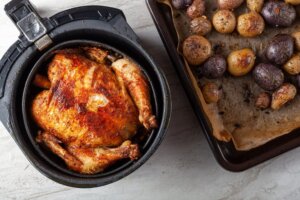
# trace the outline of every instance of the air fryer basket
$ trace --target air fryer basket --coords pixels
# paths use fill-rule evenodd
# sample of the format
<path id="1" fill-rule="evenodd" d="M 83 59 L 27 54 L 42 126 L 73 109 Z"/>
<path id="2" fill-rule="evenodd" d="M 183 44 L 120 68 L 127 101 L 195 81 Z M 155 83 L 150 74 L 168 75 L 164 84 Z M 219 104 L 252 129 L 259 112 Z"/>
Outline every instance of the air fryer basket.
<path id="1" fill-rule="evenodd" d="M 48 19 L 41 19 L 27 0 L 13 0 L 6 8 L 7 13 L 17 25 L 27 12 L 33 16 L 37 16 L 36 20 L 38 25 L 40 22 L 46 30 L 45 35 L 41 35 L 35 40 L 30 41 L 29 33 L 23 30 L 17 42 L 11 47 L 3 57 L 0 64 L 0 108 L 2 112 L 0 118 L 7 129 L 27 158 L 41 173 L 55 181 L 63 184 L 75 187 L 92 187 L 101 186 L 118 180 L 131 173 L 143 164 L 154 152 L 158 147 L 164 136 L 169 122 L 171 107 L 169 89 L 165 78 L 161 71 L 141 46 L 136 35 L 128 25 L 123 14 L 120 10 L 112 8 L 99 6 L 92 6 L 76 8 L 61 12 Z M 40 70 L 44 70 L 48 66 L 44 63 L 51 57 L 53 50 L 87 45 L 100 46 L 113 50 L 131 58 L 141 66 L 143 71 L 148 78 L 152 89 L 152 103 L 159 122 L 159 128 L 155 129 L 141 146 L 142 156 L 136 161 L 131 161 L 125 160 L 113 166 L 103 173 L 92 175 L 83 175 L 69 170 L 61 159 L 36 143 L 35 139 L 38 128 L 33 121 L 30 115 L 30 106 L 32 98 L 39 91 L 31 85 L 34 75 Z M 18 15 L 18 10 L 24 10 L 22 17 Z"/>
<path id="2" fill-rule="evenodd" d="M 46 160 L 55 167 L 64 172 L 75 176 L 82 177 L 103 177 L 109 174 L 115 173 L 121 170 L 125 167 L 135 162 L 133 161 L 126 160 L 121 164 L 120 162 L 113 166 L 115 167 L 109 169 L 105 172 L 92 175 L 85 175 L 68 170 L 62 160 L 37 143 L 35 139 L 39 130 L 36 124 L 31 117 L 31 104 L 33 99 L 41 90 L 37 89 L 32 83 L 35 75 L 39 72 L 44 73 L 47 69 L 47 65 L 49 61 L 53 56 L 53 51 L 69 48 L 75 48 L 88 46 L 99 47 L 107 49 L 123 55 L 129 58 L 129 56 L 124 53 L 105 44 L 93 41 L 87 40 L 70 40 L 72 41 L 63 42 L 56 45 L 50 49 L 45 53 L 41 56 L 32 69 L 26 81 L 23 93 L 22 100 L 22 111 L 24 122 L 25 128 L 31 143 L 37 152 Z M 161 117 L 162 103 L 158 98 L 161 94 L 157 93 L 155 88 L 154 83 L 158 81 L 152 73 L 151 68 L 145 60 L 140 59 L 140 62 L 135 61 L 142 66 L 143 71 L 150 83 L 151 87 L 151 95 L 152 99 L 153 111 L 158 118 L 158 121 L 161 121 Z M 149 135 L 145 141 L 142 141 L 140 148 L 142 154 L 146 152 L 154 138 L 155 130 L 153 130 Z M 137 56 L 137 54 L 130 56 Z M 142 133 L 140 131 L 137 135 Z"/>

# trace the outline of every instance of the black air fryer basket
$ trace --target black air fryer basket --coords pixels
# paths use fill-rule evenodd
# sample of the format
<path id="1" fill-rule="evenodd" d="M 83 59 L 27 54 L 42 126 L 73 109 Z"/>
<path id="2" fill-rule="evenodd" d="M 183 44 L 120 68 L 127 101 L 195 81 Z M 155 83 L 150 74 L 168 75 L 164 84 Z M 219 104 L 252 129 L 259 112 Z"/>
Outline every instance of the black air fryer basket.
<path id="1" fill-rule="evenodd" d="M 138 38 L 128 24 L 122 11 L 114 8 L 99 6 L 89 6 L 70 9 L 57 14 L 49 18 L 41 19 L 28 0 L 13 0 L 5 6 L 5 11 L 21 32 L 19 40 L 12 45 L 2 58 L 0 64 L 0 119 L 19 147 L 33 166 L 46 176 L 55 181 L 63 184 L 75 187 L 93 187 L 100 186 L 117 181 L 135 170 L 143 164 L 154 152 L 158 147 L 162 140 L 167 128 L 169 122 L 171 107 L 169 89 L 163 74 L 139 43 Z M 45 67 L 43 61 L 48 58 L 52 51 L 58 49 L 82 46 L 84 45 L 101 46 L 118 52 L 131 58 L 141 66 L 143 71 L 148 78 L 152 89 L 152 99 L 153 109 L 159 122 L 159 128 L 155 129 L 144 143 L 140 145 L 142 156 L 136 161 L 131 161 L 125 160 L 115 165 L 102 173 L 91 175 L 83 175 L 72 171 L 67 168 L 63 161 L 46 149 L 42 148 L 35 140 L 37 132 L 35 125 L 29 114 L 30 106 L 30 101 L 34 90 L 30 85 L 35 74 L 41 67 Z"/>

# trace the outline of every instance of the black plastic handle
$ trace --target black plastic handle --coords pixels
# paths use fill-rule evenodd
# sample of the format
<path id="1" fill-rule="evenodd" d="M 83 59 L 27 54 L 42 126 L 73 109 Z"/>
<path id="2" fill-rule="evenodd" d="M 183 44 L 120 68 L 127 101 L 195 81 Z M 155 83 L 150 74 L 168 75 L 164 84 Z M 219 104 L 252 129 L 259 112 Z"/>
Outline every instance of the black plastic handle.
<path id="1" fill-rule="evenodd" d="M 40 38 L 47 33 L 47 29 L 42 20 L 37 12 L 28 0 L 12 0 L 12 1 L 7 4 L 6 3 L 5 9 L 6 13 L 25 37 L 26 37 L 29 42 L 34 42 L 38 40 Z"/>
<path id="2" fill-rule="evenodd" d="M 28 0 L 12 0 L 12 1 L 5 5 L 5 11 L 6 13 L 11 19 L 15 24 L 26 16 L 31 13 L 35 13 L 38 17 L 38 14 L 31 4 Z"/>

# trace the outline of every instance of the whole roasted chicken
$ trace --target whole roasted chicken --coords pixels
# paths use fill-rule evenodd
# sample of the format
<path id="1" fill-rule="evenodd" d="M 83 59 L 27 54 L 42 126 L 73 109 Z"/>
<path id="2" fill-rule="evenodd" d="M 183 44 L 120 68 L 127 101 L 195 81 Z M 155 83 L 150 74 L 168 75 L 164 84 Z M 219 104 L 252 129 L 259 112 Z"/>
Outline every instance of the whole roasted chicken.
<path id="1" fill-rule="evenodd" d="M 138 144 L 132 144 L 131 139 L 136 134 L 139 127 L 142 126 L 146 129 L 150 130 L 157 127 L 156 117 L 153 114 L 150 99 L 150 94 L 148 82 L 137 64 L 126 58 L 117 59 L 109 54 L 106 50 L 94 47 L 84 47 L 77 49 L 69 49 L 57 51 L 54 56 L 48 67 L 48 77 L 40 75 L 36 75 L 34 84 L 45 89 L 34 98 L 31 109 L 33 118 L 41 129 L 37 137 L 37 141 L 45 145 L 55 154 L 62 158 L 70 169 L 85 174 L 94 174 L 102 171 L 116 162 L 122 159 L 129 158 L 133 160 L 137 159 L 140 155 Z"/>

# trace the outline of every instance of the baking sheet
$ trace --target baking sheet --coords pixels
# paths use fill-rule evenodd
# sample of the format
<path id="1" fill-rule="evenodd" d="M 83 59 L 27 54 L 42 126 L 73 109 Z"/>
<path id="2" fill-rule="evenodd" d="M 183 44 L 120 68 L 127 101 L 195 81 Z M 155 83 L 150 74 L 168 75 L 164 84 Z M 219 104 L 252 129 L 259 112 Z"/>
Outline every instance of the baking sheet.
<path id="1" fill-rule="evenodd" d="M 190 66 L 185 62 L 188 73 L 193 84 L 203 110 L 211 124 L 213 130 L 213 134 L 218 140 L 227 142 L 232 140 L 237 150 L 248 150 L 262 145 L 273 139 L 288 133 L 300 126 L 300 99 L 299 95 L 288 105 L 278 111 L 274 111 L 270 109 L 262 111 L 256 109 L 254 105 L 255 97 L 263 90 L 255 83 L 250 75 L 238 78 L 234 78 L 229 75 L 224 76 L 221 80 L 208 80 L 204 78 L 199 79 L 194 72 L 196 70 Z M 257 62 L 265 62 L 263 52 L 268 40 L 279 33 L 291 33 L 299 29 L 299 20 L 290 28 L 272 28 L 268 27 L 261 36 L 254 38 L 244 38 L 240 36 L 235 32 L 228 35 L 221 34 L 214 31 L 207 36 L 215 50 L 226 56 L 232 51 L 244 48 L 252 48 L 256 53 L 259 58 Z M 208 81 L 215 82 L 223 87 L 224 95 L 221 101 L 217 104 L 206 104 L 203 97 L 200 87 Z M 181 54 L 181 45 L 184 39 L 189 35 L 189 20 L 183 11 L 172 9 L 173 21 L 179 38 L 178 51 Z M 206 14 L 210 20 L 213 14 L 217 9 L 217 0 L 206 1 L 207 7 Z M 248 12 L 244 4 L 235 12 L 236 16 L 242 13 Z M 171 7 L 169 0 L 157 0 L 160 2 L 166 4 Z"/>

